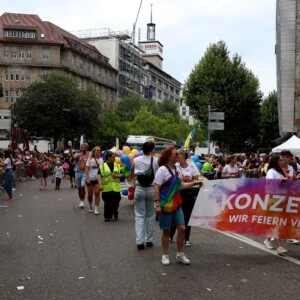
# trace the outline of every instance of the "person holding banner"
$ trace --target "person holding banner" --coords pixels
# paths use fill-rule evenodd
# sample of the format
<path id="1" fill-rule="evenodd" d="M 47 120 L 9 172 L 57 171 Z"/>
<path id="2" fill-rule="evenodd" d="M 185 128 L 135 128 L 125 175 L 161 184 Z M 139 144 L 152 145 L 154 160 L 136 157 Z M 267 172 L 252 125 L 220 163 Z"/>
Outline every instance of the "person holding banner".
<path id="1" fill-rule="evenodd" d="M 171 227 L 176 226 L 178 231 L 177 240 L 177 250 L 176 261 L 186 265 L 190 264 L 190 261 L 183 252 L 185 233 L 185 224 L 184 217 L 181 206 L 182 200 L 180 193 L 180 189 L 191 189 L 193 186 L 201 184 L 199 181 L 183 182 L 179 176 L 175 165 L 178 160 L 179 154 L 174 146 L 170 146 L 163 150 L 158 161 L 159 168 L 155 176 L 154 183 L 154 199 L 156 212 L 160 217 L 159 222 L 162 233 L 162 243 L 163 253 L 161 263 L 166 266 L 170 265 L 169 252 L 169 240 Z"/>
<path id="2" fill-rule="evenodd" d="M 282 180 L 287 179 L 285 172 L 283 170 L 283 163 L 284 159 L 282 156 L 274 155 L 270 158 L 269 162 L 268 169 L 266 176 L 266 179 L 273 179 Z M 275 237 L 274 242 L 276 246 L 276 250 L 277 254 L 281 255 L 287 253 L 287 250 L 283 247 L 281 246 L 280 239 L 276 238 Z M 267 238 L 264 242 L 265 247 L 270 250 L 274 249 L 274 248 L 271 242 L 271 238 Z"/>
<path id="3" fill-rule="evenodd" d="M 234 155 L 227 157 L 225 168 L 224 166 L 222 174 L 222 179 L 237 178 L 239 177 L 239 169 L 235 162 L 236 160 Z"/>
<path id="4" fill-rule="evenodd" d="M 193 188 L 181 190 L 182 205 L 181 207 L 183 212 L 185 223 L 186 228 L 185 235 L 185 246 L 191 246 L 189 239 L 190 238 L 191 226 L 187 226 L 195 203 L 199 191 L 199 187 L 193 187 Z M 183 182 L 191 182 L 198 179 L 200 173 L 198 169 L 195 164 L 187 162 L 188 152 L 183 149 L 178 149 L 178 162 L 176 163 L 176 167 L 180 177 Z M 176 227 L 172 227 L 170 235 L 170 242 L 172 243 L 173 239 L 176 229 Z"/>

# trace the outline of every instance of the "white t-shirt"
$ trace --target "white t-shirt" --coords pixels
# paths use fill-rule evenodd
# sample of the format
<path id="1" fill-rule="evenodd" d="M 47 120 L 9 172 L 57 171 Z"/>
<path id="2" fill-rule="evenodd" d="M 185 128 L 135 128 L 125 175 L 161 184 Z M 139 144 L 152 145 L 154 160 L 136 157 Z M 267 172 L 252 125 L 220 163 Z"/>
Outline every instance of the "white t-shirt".
<path id="1" fill-rule="evenodd" d="M 154 183 L 160 185 L 160 186 L 162 185 L 169 180 L 172 176 L 169 171 L 165 166 L 160 166 L 157 171 L 155 176 Z M 172 171 L 172 172 L 175 176 L 175 168 L 170 170 Z M 176 169 L 177 171 L 177 168 Z"/>
<path id="2" fill-rule="evenodd" d="M 4 162 L 5 166 L 6 164 L 6 169 L 12 169 L 12 165 L 11 160 L 10 158 L 6 158 Z"/>
<path id="3" fill-rule="evenodd" d="M 101 158 L 97 158 L 98 166 L 94 157 L 92 158 L 89 157 L 86 163 L 86 166 L 89 167 L 89 179 L 93 181 L 97 180 L 97 176 L 99 168 L 99 166 L 103 163 L 103 159 Z"/>
<path id="4" fill-rule="evenodd" d="M 151 155 L 144 155 L 134 158 L 134 164 L 133 168 L 135 176 L 136 175 L 141 174 L 148 170 L 150 166 L 151 162 Z M 152 162 L 154 174 L 158 171 L 157 157 L 153 157 L 153 164 Z"/>
<path id="5" fill-rule="evenodd" d="M 230 165 L 226 165 L 223 169 L 223 173 L 227 174 L 225 175 L 237 174 L 239 171 L 238 167 L 236 166 L 238 165 L 234 165 L 232 168 Z"/>
<path id="6" fill-rule="evenodd" d="M 289 165 L 288 164 L 288 169 L 286 170 L 285 168 L 284 171 L 286 173 L 287 177 L 288 180 L 292 180 L 293 179 L 294 171 L 293 167 Z"/>
<path id="7" fill-rule="evenodd" d="M 176 163 L 176 169 L 180 178 L 183 179 L 187 177 L 188 177 L 189 180 L 192 179 L 192 176 L 200 176 L 200 173 L 197 167 L 193 164 L 187 164 L 189 165 L 185 168 L 181 167 L 179 163 Z"/>
<path id="8" fill-rule="evenodd" d="M 268 170 L 266 175 L 266 179 L 284 179 L 285 177 L 280 173 L 279 172 L 272 168 L 273 169 L 270 169 Z"/>

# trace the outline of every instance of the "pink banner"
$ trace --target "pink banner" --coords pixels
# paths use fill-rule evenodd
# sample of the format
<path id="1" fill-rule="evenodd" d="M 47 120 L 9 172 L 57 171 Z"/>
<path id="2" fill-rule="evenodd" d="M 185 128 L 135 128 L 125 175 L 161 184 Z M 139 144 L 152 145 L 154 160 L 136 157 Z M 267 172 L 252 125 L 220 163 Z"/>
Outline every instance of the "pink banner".
<path id="1" fill-rule="evenodd" d="M 300 238 L 300 181 L 280 180 L 250 179 L 228 179 L 224 180 L 213 180 L 204 182 L 198 195 L 189 223 L 189 225 L 249 235 L 269 237 L 277 237 L 285 239 Z"/>

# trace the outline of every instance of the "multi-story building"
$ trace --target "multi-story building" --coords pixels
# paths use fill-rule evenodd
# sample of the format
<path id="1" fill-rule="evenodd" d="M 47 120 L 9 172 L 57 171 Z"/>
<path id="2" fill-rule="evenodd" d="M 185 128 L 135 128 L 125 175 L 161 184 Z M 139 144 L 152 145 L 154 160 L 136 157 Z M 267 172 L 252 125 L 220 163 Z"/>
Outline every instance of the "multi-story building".
<path id="1" fill-rule="evenodd" d="M 300 0 L 277 0 L 276 21 L 276 47 L 277 69 L 278 108 L 279 112 L 279 121 L 280 135 L 284 135 L 292 133 L 300 134 Z"/>
<path id="2" fill-rule="evenodd" d="M 81 88 L 91 87 L 101 94 L 104 108 L 116 105 L 117 77 L 117 70 L 110 65 L 107 58 L 99 52 L 96 48 L 59 27 L 50 22 L 42 21 L 38 15 L 10 13 L 4 13 L 0 18 L 0 81 L 3 85 L 4 97 L 0 99 L 0 114 L 2 120 L 6 120 L 4 125 L 0 121 L 0 129 L 9 129 L 10 125 L 10 106 L 15 103 L 22 94 L 22 89 L 28 87 L 32 82 L 40 80 L 42 75 L 46 75 L 52 72 L 66 74 L 76 80 Z"/>
<path id="3" fill-rule="evenodd" d="M 144 68 L 149 75 L 149 86 L 147 98 L 152 99 L 159 103 L 160 103 L 166 99 L 170 99 L 179 105 L 180 101 L 180 97 L 181 83 L 163 70 L 163 46 L 160 42 L 156 40 L 156 25 L 152 21 L 152 9 L 151 14 L 150 23 L 147 24 L 147 37 L 146 41 L 139 42 L 139 46 L 142 50 L 142 57 L 145 59 L 144 64 Z"/>
<path id="4" fill-rule="evenodd" d="M 111 65 L 119 71 L 118 76 L 118 89 L 117 98 L 119 100 L 130 93 L 134 93 L 144 98 L 147 97 L 148 91 L 148 76 L 143 67 L 143 59 L 141 55 L 142 53 L 141 49 L 132 42 L 131 34 L 127 31 L 119 32 L 115 32 L 107 28 L 102 29 L 85 30 L 73 32 L 79 37 L 95 47 L 108 58 Z"/>

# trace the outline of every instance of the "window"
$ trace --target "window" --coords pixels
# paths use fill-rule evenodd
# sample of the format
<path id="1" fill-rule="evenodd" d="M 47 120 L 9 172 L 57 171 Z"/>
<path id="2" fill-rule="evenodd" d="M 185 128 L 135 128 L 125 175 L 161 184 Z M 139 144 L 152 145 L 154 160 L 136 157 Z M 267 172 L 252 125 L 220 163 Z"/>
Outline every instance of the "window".
<path id="1" fill-rule="evenodd" d="M 156 83 L 156 77 L 152 75 L 151 76 L 151 81 L 154 83 Z"/>
<path id="2" fill-rule="evenodd" d="M 8 104 L 9 98 L 9 94 L 8 90 L 5 90 L 4 93 L 5 100 Z"/>
<path id="3" fill-rule="evenodd" d="M 47 69 L 42 69 L 40 73 L 43 77 L 45 75 L 46 76 L 50 74 L 51 72 L 51 70 Z"/>
<path id="4" fill-rule="evenodd" d="M 160 99 L 161 99 L 161 90 L 158 89 L 157 91 L 158 93 L 157 97 Z"/>
<path id="5" fill-rule="evenodd" d="M 182 107 L 182 116 L 186 116 L 186 107 Z"/>
<path id="6" fill-rule="evenodd" d="M 25 59 L 25 48 L 23 47 L 19 47 L 19 58 L 21 59 Z"/>
<path id="7" fill-rule="evenodd" d="M 14 67 L 10 67 L 10 80 L 13 81 L 14 79 Z"/>
<path id="8" fill-rule="evenodd" d="M 166 88 L 168 90 L 169 87 L 168 84 L 164 83 L 165 90 Z"/>
<path id="9" fill-rule="evenodd" d="M 162 83 L 162 82 L 159 78 L 158 81 L 158 85 L 160 85 L 161 87 Z"/>
<path id="10" fill-rule="evenodd" d="M 92 64 L 92 72 L 95 76 L 95 66 L 96 65 Z"/>
<path id="11" fill-rule="evenodd" d="M 27 49 L 26 47 L 26 59 L 32 59 L 32 48 L 28 47 Z"/>
<path id="12" fill-rule="evenodd" d="M 26 77 L 26 81 L 30 81 L 30 69 L 27 68 L 25 71 Z"/>
<path id="13" fill-rule="evenodd" d="M 35 31 L 27 31 L 11 30 L 5 30 L 4 34 L 6 38 L 7 37 L 12 37 L 23 38 L 27 38 L 34 39 L 36 35 Z"/>
<path id="14" fill-rule="evenodd" d="M 20 79 L 21 81 L 25 81 L 25 69 L 23 66 L 21 69 L 21 74 Z"/>
<path id="15" fill-rule="evenodd" d="M 175 89 L 177 90 L 175 92 L 178 97 L 179 94 L 179 90 Z"/>
<path id="16" fill-rule="evenodd" d="M 49 60 L 50 58 L 50 48 L 43 48 L 42 51 L 42 59 L 45 60 Z"/>
<path id="17" fill-rule="evenodd" d="M 22 90 L 21 89 L 17 89 L 16 92 L 16 102 L 22 95 Z"/>
<path id="18" fill-rule="evenodd" d="M 76 67 L 76 56 L 74 55 L 72 55 L 72 66 L 75 67 Z"/>
<path id="19" fill-rule="evenodd" d="M 81 70 L 83 67 L 83 61 L 80 57 L 79 62 L 79 66 Z"/>
<path id="20" fill-rule="evenodd" d="M 170 86 L 170 90 L 173 94 L 174 92 L 174 88 Z"/>
<path id="21" fill-rule="evenodd" d="M 19 68 L 17 67 L 15 67 L 15 80 L 18 81 L 19 81 Z"/>
<path id="22" fill-rule="evenodd" d="M 101 77 L 101 73 L 102 71 L 100 67 L 99 66 L 98 73 L 99 77 Z"/>
<path id="23" fill-rule="evenodd" d="M 9 93 L 9 99 L 10 103 L 14 103 L 14 97 L 15 93 L 13 89 L 11 89 Z"/>
<path id="24" fill-rule="evenodd" d="M 15 58 L 13 59 L 17 58 L 17 47 L 13 46 L 11 49 L 11 58 Z"/>
<path id="25" fill-rule="evenodd" d="M 9 67 L 5 67 L 5 80 L 8 81 L 9 79 Z"/>
<path id="26" fill-rule="evenodd" d="M 8 46 L 4 46 L 4 58 L 8 58 L 9 56 L 10 47 Z"/>

